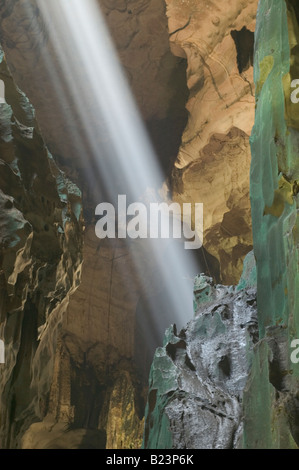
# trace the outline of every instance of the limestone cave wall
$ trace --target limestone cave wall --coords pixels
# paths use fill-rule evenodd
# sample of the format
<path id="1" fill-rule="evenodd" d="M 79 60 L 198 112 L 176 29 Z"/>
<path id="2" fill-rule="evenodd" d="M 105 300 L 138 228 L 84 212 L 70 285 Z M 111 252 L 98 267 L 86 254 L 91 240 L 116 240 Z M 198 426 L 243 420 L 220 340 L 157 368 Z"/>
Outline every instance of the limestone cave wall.
<path id="1" fill-rule="evenodd" d="M 139 259 L 146 293 L 132 264 L 138 255 L 138 242 L 127 246 L 119 240 L 98 240 L 94 232 L 94 208 L 105 195 L 100 188 L 90 187 L 85 171 L 90 163 L 88 152 L 82 157 L 71 137 L 79 122 L 78 112 L 69 100 L 67 109 L 62 109 L 57 90 L 67 98 L 68 93 L 58 69 L 54 80 L 49 64 L 56 57 L 35 1 L 5 0 L 0 5 L 0 38 L 13 79 L 34 104 L 40 132 L 33 116 L 33 108 L 14 84 L 3 58 L 2 64 L 9 108 L 1 105 L 2 161 L 1 171 L 3 246 L 2 305 L 0 331 L 10 351 L 5 366 L 0 364 L 2 447 L 47 448 L 92 447 L 125 448 L 140 448 L 143 432 L 143 418 L 147 387 L 147 375 L 151 359 L 140 354 L 136 317 L 145 313 L 144 300 L 148 293 L 162 305 L 163 283 L 158 285 L 150 256 Z M 99 2 L 116 44 L 120 59 L 165 173 L 164 190 L 173 202 L 204 202 L 204 248 L 197 255 L 205 274 L 226 285 L 238 283 L 245 256 L 252 248 L 249 184 L 250 151 L 249 138 L 254 121 L 253 42 L 257 1 L 231 0 L 227 2 L 196 0 L 100 0 Z M 160 341 L 166 328 L 171 324 L 171 311 L 161 325 Z M 144 363 L 142 374 L 136 370 L 136 356 Z M 96 123 L 90 122 L 90 130 L 96 134 Z M 12 126 L 10 112 L 16 119 Z"/>
<path id="2" fill-rule="evenodd" d="M 1 234 L 0 238 L 1 284 L 0 334 L 5 343 L 5 363 L 0 365 L 0 395 L 1 399 L 0 418 L 0 448 L 17 448 L 21 446 L 21 438 L 30 423 L 41 419 L 50 411 L 49 394 L 61 337 L 61 326 L 70 295 L 80 284 L 82 257 L 82 228 L 83 224 L 81 192 L 58 168 L 42 139 L 35 117 L 34 109 L 26 97 L 17 87 L 6 64 L 4 53 L 0 50 L 0 78 L 4 81 L 6 103 L 1 104 L 0 146 L 1 157 L 0 196 L 1 200 L 0 221 Z"/>
<path id="3" fill-rule="evenodd" d="M 195 317 L 180 333 L 172 329 L 167 330 L 163 347 L 157 349 L 151 369 L 144 438 L 144 448 L 191 448 L 299 449 L 298 419 L 298 345 L 298 116 L 297 81 L 298 77 L 298 4 L 293 1 L 260 0 L 255 34 L 254 77 L 256 92 L 256 106 L 255 121 L 250 140 L 252 156 L 250 174 L 250 192 L 252 212 L 253 250 L 245 259 L 243 274 L 239 285 L 228 290 L 219 285 L 214 286 L 211 280 L 201 276 L 195 281 Z M 247 319 L 241 321 L 237 316 L 247 312 Z M 244 329 L 248 329 L 248 336 L 242 341 Z M 236 400 L 236 407 L 230 407 L 230 400 Z M 222 338 L 227 334 L 232 335 L 230 340 Z M 236 326 L 242 329 L 234 336 Z M 221 400 L 229 390 L 229 398 Z M 205 425 L 209 423 L 207 436 Z M 237 296 L 231 303 L 232 295 Z"/>

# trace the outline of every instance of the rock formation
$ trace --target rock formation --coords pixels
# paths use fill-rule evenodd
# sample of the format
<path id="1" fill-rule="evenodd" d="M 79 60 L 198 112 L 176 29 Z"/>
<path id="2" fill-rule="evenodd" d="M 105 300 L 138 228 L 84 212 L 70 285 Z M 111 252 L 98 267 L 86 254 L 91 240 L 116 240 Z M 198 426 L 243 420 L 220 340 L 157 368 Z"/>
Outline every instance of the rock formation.
<path id="1" fill-rule="evenodd" d="M 55 54 L 48 40 L 42 17 L 34 1 L 23 3 L 18 0 L 14 2 L 6 1 L 0 5 L 1 17 L 1 39 L 14 76 L 21 87 L 25 90 L 37 109 L 37 115 L 45 140 L 67 174 L 77 182 L 83 191 L 83 205 L 86 227 L 84 235 L 83 265 L 80 287 L 62 313 L 62 327 L 59 346 L 56 351 L 54 374 L 51 389 L 50 405 L 46 421 L 32 425 L 26 434 L 23 445 L 27 447 L 82 445 L 118 447 L 140 447 L 142 435 L 142 421 L 144 409 L 146 377 L 143 370 L 143 380 L 137 379 L 132 360 L 135 354 L 135 320 L 138 310 L 142 312 L 145 296 L 133 267 L 132 249 L 123 243 L 97 240 L 94 233 L 94 208 L 101 200 L 98 194 L 83 177 L 82 163 L 89 157 L 87 153 L 83 160 L 72 140 L 72 130 L 79 127 L 75 110 L 69 102 L 72 119 L 67 120 L 56 92 L 60 89 L 67 97 L 67 90 L 63 86 L 59 72 L 54 83 L 50 80 L 49 66 Z M 186 61 L 173 56 L 169 46 L 164 2 L 160 0 L 153 2 L 102 2 L 103 11 L 114 32 L 123 64 L 147 125 L 158 151 L 163 157 L 162 164 L 166 170 L 170 163 L 176 156 L 181 134 L 186 121 L 185 105 L 187 89 L 185 82 Z M 140 259 L 139 264 L 146 267 L 143 271 L 149 287 L 155 272 L 149 259 Z M 58 443 L 66 426 L 72 426 L 70 438 L 63 434 L 63 442 Z M 83 397 L 86 390 L 97 395 L 96 401 Z M 99 429 L 100 435 L 82 431 L 83 427 L 90 430 Z M 130 407 L 124 416 L 123 408 L 129 401 Z M 169 321 L 161 327 L 161 337 Z M 151 356 L 145 362 L 150 365 Z M 156 298 L 160 295 L 156 288 Z M 121 395 L 116 397 L 121 388 Z"/>
<path id="2" fill-rule="evenodd" d="M 260 7 L 255 64 L 257 111 L 252 143 L 251 195 L 253 219 L 254 251 L 257 262 L 257 292 L 260 342 L 257 342 L 253 284 L 245 276 L 237 288 L 228 285 L 238 284 L 244 257 L 252 247 L 249 192 L 250 134 L 254 119 L 253 44 L 257 0 L 231 0 L 224 2 L 196 0 L 99 0 L 110 27 L 126 74 L 164 169 L 169 198 L 179 202 L 204 202 L 204 250 L 200 255 L 208 274 L 227 285 L 215 287 L 208 278 L 197 278 L 207 286 L 198 288 L 196 316 L 181 333 L 168 328 L 165 345 L 158 350 L 152 368 L 144 447 L 295 447 L 298 442 L 298 367 L 290 363 L 291 341 L 298 336 L 297 305 L 297 150 L 298 112 L 290 97 L 290 82 L 297 77 L 297 6 L 292 0 L 263 1 Z M 137 448 L 141 443 L 146 382 L 136 370 L 136 355 L 143 365 L 149 360 L 140 354 L 140 336 L 135 320 L 144 315 L 148 293 L 157 300 L 157 313 L 163 308 L 163 284 L 159 284 L 150 257 L 139 258 L 145 290 L 132 265 L 138 254 L 138 242 L 128 246 L 119 241 L 99 241 L 94 234 L 94 209 L 100 198 L 83 173 L 90 163 L 88 152 L 83 159 L 71 137 L 79 122 L 78 111 L 68 102 L 67 112 L 62 109 L 57 91 L 68 96 L 59 71 L 52 82 L 48 73 L 56 59 L 35 1 L 5 0 L 0 4 L 0 37 L 15 79 L 35 105 L 43 137 L 65 174 L 61 172 L 45 146 L 27 98 L 16 88 L 1 53 L 0 77 L 5 81 L 8 105 L 1 105 L 1 170 L 0 174 L 1 284 L 0 336 L 6 342 L 6 365 L 0 365 L 1 447 L 48 448 Z M 68 178 L 73 179 L 82 190 L 86 229 L 83 234 L 80 191 Z M 197 433 L 194 413 L 205 423 Z M 96 123 L 90 122 L 90 131 L 96 134 Z M 205 425 L 210 429 L 209 440 L 204 433 Z M 207 292 L 208 302 L 200 297 Z M 210 359 L 205 353 L 213 349 Z M 164 366 L 170 367 L 165 377 Z"/>
<path id="3" fill-rule="evenodd" d="M 172 175 L 171 185 L 173 200 L 181 202 L 204 202 L 204 247 L 220 262 L 220 280 L 226 284 L 237 284 L 242 271 L 242 262 L 246 254 L 252 247 L 249 193 L 249 178 L 250 156 L 249 138 L 254 120 L 253 45 L 257 0 L 232 0 L 228 2 L 201 1 L 195 0 L 185 1 L 166 0 L 169 32 L 171 49 L 174 54 L 187 59 L 187 84 L 190 92 L 187 106 L 189 117 Z"/>
<path id="4" fill-rule="evenodd" d="M 255 48 L 256 119 L 251 138 L 252 159 L 251 168 L 251 196 L 254 256 L 256 260 L 257 306 L 254 297 L 248 298 L 248 280 L 252 288 L 254 277 L 247 257 L 243 276 L 238 287 L 225 294 L 233 300 L 233 309 L 229 308 L 226 295 L 218 294 L 217 303 L 206 307 L 204 297 L 209 298 L 212 287 L 206 278 L 200 278 L 200 308 L 195 317 L 180 334 L 171 329 L 167 332 L 164 347 L 157 350 L 151 371 L 144 440 L 145 447 L 204 448 L 287 449 L 299 447 L 298 349 L 296 355 L 293 347 L 298 346 L 298 218 L 298 105 L 293 81 L 298 79 L 299 8 L 294 0 L 268 0 L 259 2 Z M 231 323 L 228 331 L 225 326 L 248 310 L 247 322 L 237 322 L 242 331 L 236 331 Z M 242 339 L 244 324 L 250 326 L 251 344 L 246 344 Z M 235 371 L 243 373 L 238 392 L 233 379 Z M 223 340 L 222 335 L 235 335 L 242 340 L 235 346 L 233 337 Z M 222 404 L 218 394 L 225 392 L 229 394 Z M 238 406 L 226 408 L 237 397 Z M 200 428 L 194 416 L 201 420 Z M 209 435 L 204 433 L 206 422 Z M 257 315 L 258 326 L 252 314 Z"/>
<path id="5" fill-rule="evenodd" d="M 5 343 L 5 364 L 0 364 L 0 436 L 1 448 L 20 447 L 20 439 L 30 423 L 44 417 L 49 409 L 49 395 L 61 331 L 63 312 L 67 307 L 70 295 L 80 282 L 82 255 L 82 208 L 80 191 L 58 168 L 45 145 L 36 122 L 34 110 L 25 95 L 17 88 L 7 67 L 2 49 L 0 55 L 0 79 L 4 81 L 6 103 L 1 104 L 0 145 L 1 150 L 0 169 L 0 258 L 1 262 L 0 275 L 1 290 L 0 335 Z"/>
<path id="6" fill-rule="evenodd" d="M 169 44 L 164 0 L 97 0 L 113 36 L 122 64 L 144 120 L 152 136 L 163 166 L 167 170 L 170 162 L 176 158 L 182 132 L 187 120 L 185 105 L 188 95 L 186 83 L 186 60 L 175 56 L 171 53 Z M 79 116 L 64 84 L 63 75 L 57 63 L 56 53 L 48 36 L 42 15 L 35 0 L 28 0 L 25 4 L 19 0 L 4 0 L 0 6 L 0 39 L 7 56 L 8 62 L 17 83 L 26 93 L 35 107 L 40 127 L 51 152 L 74 173 L 82 172 L 82 158 L 74 140 L 67 138 L 76 129 L 80 128 Z M 95 135 L 97 135 L 97 123 L 89 122 Z M 61 95 L 67 103 L 68 114 L 61 103 Z M 84 191 L 88 192 L 88 184 L 81 180 Z"/>
<path id="7" fill-rule="evenodd" d="M 249 198 L 249 169 L 250 159 L 249 138 L 254 118 L 254 92 L 252 58 L 253 50 L 253 37 L 257 0 L 247 1 L 233 0 L 227 5 L 219 7 L 215 2 L 197 1 L 148 0 L 112 1 L 100 0 L 100 4 L 114 39 L 122 63 L 142 115 L 156 147 L 162 167 L 168 175 L 168 190 L 174 200 L 180 202 L 203 202 L 205 207 L 205 248 L 215 259 L 209 267 L 211 273 L 225 284 L 237 283 L 242 271 L 242 260 L 252 246 Z M 74 129 L 80 127 L 77 111 L 69 100 L 67 106 L 73 119 L 68 119 L 58 94 L 69 97 L 58 67 L 55 81 L 49 71 L 56 65 L 55 52 L 48 40 L 43 21 L 34 0 L 28 1 L 26 10 L 18 0 L 1 4 L 2 19 L 0 27 L 2 42 L 17 83 L 24 89 L 34 104 L 43 134 L 50 149 L 70 175 L 83 190 L 84 211 L 93 213 L 100 197 L 81 175 L 84 170 L 82 157 L 71 137 Z M 187 106 L 189 120 L 185 107 L 189 95 Z M 32 77 L 32 67 L 36 71 Z M 88 162 L 88 151 L 85 156 Z"/>
<path id="8" fill-rule="evenodd" d="M 252 265 L 252 269 L 241 281 L 239 287 L 214 285 L 211 279 L 201 275 L 195 279 L 194 293 L 195 301 L 195 316 L 179 334 L 174 326 L 170 327 L 166 333 L 163 347 L 157 349 L 151 369 L 144 435 L 144 447 L 151 449 L 218 449 L 239 447 L 242 440 L 243 424 L 242 400 L 250 368 L 250 352 L 258 339 L 256 299 L 256 290 L 253 286 L 254 282 L 254 263 L 248 259 L 247 263 Z"/>
<path id="9" fill-rule="evenodd" d="M 255 60 L 256 99 L 257 103 L 255 124 L 252 135 L 251 195 L 254 250 L 257 263 L 257 298 L 259 326 L 261 340 L 256 347 L 253 361 L 253 365 L 244 400 L 245 423 L 244 430 L 244 448 L 290 448 L 299 446 L 298 421 L 299 417 L 298 394 L 298 384 L 299 370 L 298 363 L 291 362 L 292 341 L 299 338 L 298 317 L 298 202 L 297 180 L 299 175 L 298 156 L 299 105 L 291 101 L 291 81 L 299 77 L 298 70 L 299 11 L 297 1 L 274 1 L 270 0 L 259 4 Z"/>

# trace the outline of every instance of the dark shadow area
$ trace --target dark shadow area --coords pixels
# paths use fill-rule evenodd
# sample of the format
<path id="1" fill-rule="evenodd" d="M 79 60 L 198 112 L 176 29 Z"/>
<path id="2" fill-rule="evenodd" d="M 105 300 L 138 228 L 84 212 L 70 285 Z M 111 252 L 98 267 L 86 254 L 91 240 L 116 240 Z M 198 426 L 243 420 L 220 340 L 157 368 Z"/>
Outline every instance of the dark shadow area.
<path id="1" fill-rule="evenodd" d="M 71 391 L 71 402 L 74 407 L 75 412 L 74 421 L 71 427 L 78 428 L 82 428 L 92 430 L 92 429 L 97 430 L 99 418 L 105 395 L 105 387 L 101 387 L 97 380 L 95 372 L 93 367 L 87 364 L 82 367 L 78 368 L 75 363 L 72 363 L 71 372 L 72 370 Z"/>
<path id="2" fill-rule="evenodd" d="M 166 179 L 170 176 L 173 166 L 178 154 L 181 143 L 183 132 L 187 124 L 188 118 L 188 114 L 186 106 L 189 96 L 189 90 L 187 86 L 187 81 L 186 77 L 187 71 L 187 60 L 182 58 L 177 58 L 177 64 L 173 71 L 167 84 L 167 88 L 173 91 L 173 98 L 169 104 L 166 117 L 163 119 L 151 119 L 146 122 L 147 129 L 158 158 L 163 173 Z"/>
<path id="3" fill-rule="evenodd" d="M 9 448 L 14 435 L 18 433 L 18 429 L 20 429 L 24 423 L 23 419 L 16 421 L 16 417 L 20 414 L 20 410 L 25 410 L 32 398 L 30 385 L 31 383 L 31 361 L 37 347 L 37 319 L 38 313 L 36 308 L 31 299 L 29 297 L 25 304 L 20 339 L 20 346 L 19 348 L 15 366 L 13 370 L 11 383 L 8 382 L 10 396 L 8 400 L 9 431 L 7 438 L 6 447 Z"/>
<path id="4" fill-rule="evenodd" d="M 244 26 L 240 31 L 234 30 L 231 31 L 231 35 L 235 43 L 236 48 L 237 52 L 237 57 L 238 69 L 240 74 L 245 71 L 251 66 L 253 65 L 254 40 L 254 33 L 250 31 Z"/>
<path id="5" fill-rule="evenodd" d="M 298 25 L 299 23 L 299 5 L 298 0 L 287 0 L 287 5 L 290 5 L 294 10 L 296 17 Z"/>

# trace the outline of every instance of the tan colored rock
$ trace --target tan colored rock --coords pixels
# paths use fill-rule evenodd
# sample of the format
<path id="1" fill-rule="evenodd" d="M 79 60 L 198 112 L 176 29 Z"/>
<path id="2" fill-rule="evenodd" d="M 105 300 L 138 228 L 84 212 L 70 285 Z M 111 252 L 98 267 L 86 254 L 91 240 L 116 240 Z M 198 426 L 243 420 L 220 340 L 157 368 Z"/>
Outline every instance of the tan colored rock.
<path id="1" fill-rule="evenodd" d="M 123 5 L 117 10 L 111 1 L 99 0 L 107 19 L 107 23 L 114 39 L 121 61 L 127 73 L 129 81 L 140 109 L 145 120 L 155 119 L 159 120 L 167 117 L 169 109 L 173 102 L 178 100 L 182 91 L 179 87 L 179 82 L 175 83 L 175 77 L 178 73 L 180 61 L 171 53 L 167 33 L 167 19 L 165 13 L 165 5 L 164 0 L 128 0 L 124 9 Z"/>
<path id="2" fill-rule="evenodd" d="M 237 283 L 241 273 L 243 256 L 252 248 L 249 191 L 250 154 L 249 137 L 254 120 L 254 93 L 252 60 L 253 44 L 253 34 L 258 0 L 247 1 L 235 0 L 224 2 L 189 0 L 166 0 L 171 49 L 175 55 L 188 58 L 187 81 L 190 94 L 187 106 L 189 113 L 189 120 L 184 132 L 172 179 L 173 199 L 179 202 L 204 202 L 204 247 L 220 261 L 221 281 L 228 284 Z"/>
<path id="3" fill-rule="evenodd" d="M 36 423 L 32 424 L 24 436 L 22 442 L 22 449 L 103 449 L 105 445 L 105 438 L 104 434 L 96 430 L 80 429 L 70 429 L 68 423 L 61 422 L 59 423 L 55 423 L 51 420 L 48 419 L 40 423 Z"/>
<path id="4" fill-rule="evenodd" d="M 135 397 L 136 391 L 134 386 L 128 373 L 124 372 L 120 372 L 118 377 L 109 396 L 109 400 L 104 404 L 103 409 L 104 412 L 99 423 L 99 428 L 105 430 L 107 436 L 106 449 L 137 449 L 141 447 L 142 441 L 144 423 L 144 419 L 138 419 L 138 414 L 135 405 Z"/>
<path id="5" fill-rule="evenodd" d="M 135 321 L 137 304 L 141 294 L 138 278 L 133 267 L 133 260 L 129 245 L 125 244 L 123 240 L 100 240 L 95 236 L 94 226 L 88 226 L 85 232 L 83 254 L 83 262 L 80 285 L 69 301 L 60 304 L 40 333 L 39 349 L 34 361 L 33 380 L 39 402 L 37 406 L 37 414 L 42 421 L 39 425 L 35 424 L 31 425 L 22 438 L 22 448 L 53 448 L 57 447 L 74 448 L 74 441 L 78 447 L 100 445 L 96 448 L 138 448 L 141 444 L 143 429 L 143 410 L 145 395 L 143 380 L 137 376 L 135 367 L 132 363 L 135 346 Z M 45 364 L 43 357 L 55 343 L 56 348 L 52 352 L 51 362 Z M 143 276 L 149 276 L 146 267 L 149 263 L 145 259 Z M 83 432 L 83 427 L 90 431 Z"/>

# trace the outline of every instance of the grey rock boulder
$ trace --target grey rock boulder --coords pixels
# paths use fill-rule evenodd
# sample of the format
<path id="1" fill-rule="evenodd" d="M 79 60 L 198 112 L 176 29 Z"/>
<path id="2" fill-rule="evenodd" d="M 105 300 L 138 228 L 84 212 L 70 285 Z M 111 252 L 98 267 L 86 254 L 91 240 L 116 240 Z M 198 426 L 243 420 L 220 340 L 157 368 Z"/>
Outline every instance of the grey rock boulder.
<path id="1" fill-rule="evenodd" d="M 194 293 L 195 316 L 179 334 L 176 330 L 176 325 L 171 326 L 166 332 L 163 347 L 157 349 L 152 365 L 149 383 L 149 390 L 143 448 L 206 449 L 239 448 L 243 425 L 242 399 L 250 368 L 250 352 L 258 339 L 256 304 L 256 291 L 252 287 L 240 289 L 233 286 L 214 285 L 211 278 L 202 275 L 195 278 Z"/>

